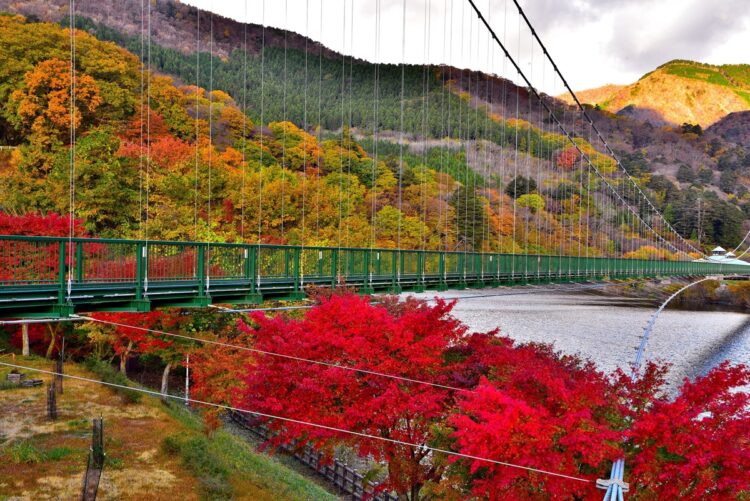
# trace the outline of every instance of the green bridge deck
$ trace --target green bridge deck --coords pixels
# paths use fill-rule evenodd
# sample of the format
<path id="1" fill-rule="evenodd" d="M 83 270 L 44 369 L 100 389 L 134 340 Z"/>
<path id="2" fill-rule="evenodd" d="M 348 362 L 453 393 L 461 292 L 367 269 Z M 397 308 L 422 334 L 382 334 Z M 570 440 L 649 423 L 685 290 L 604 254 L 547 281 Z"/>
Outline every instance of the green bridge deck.
<path id="1" fill-rule="evenodd" d="M 308 285 L 331 286 L 346 284 L 364 292 L 440 290 L 516 284 L 578 282 L 647 277 L 748 273 L 748 267 L 704 262 L 643 260 L 615 258 L 380 249 L 314 247 L 243 244 L 120 240 L 44 237 L 0 236 L 0 318 L 63 317 L 79 312 L 106 311 L 145 311 L 162 306 L 204 307 L 214 303 L 237 304 L 255 304 L 267 298 L 302 298 Z"/>

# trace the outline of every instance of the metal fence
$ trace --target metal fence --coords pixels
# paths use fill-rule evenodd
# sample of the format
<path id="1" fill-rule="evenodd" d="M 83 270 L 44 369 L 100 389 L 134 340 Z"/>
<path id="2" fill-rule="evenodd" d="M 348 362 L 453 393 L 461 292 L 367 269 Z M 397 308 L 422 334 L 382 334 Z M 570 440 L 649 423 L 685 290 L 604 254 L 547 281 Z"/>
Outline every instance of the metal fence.
<path id="1" fill-rule="evenodd" d="M 329 483 L 341 492 L 351 497 L 351 500 L 398 501 L 398 497 L 388 492 L 378 492 L 377 484 L 365 480 L 363 475 L 338 460 L 331 462 L 325 461 L 324 455 L 309 445 L 305 445 L 302 451 L 296 451 L 290 446 L 281 446 L 284 451 L 292 453 L 293 457 L 311 469 L 321 477 L 325 478 Z M 257 418 L 251 414 L 232 411 L 230 415 L 231 419 L 240 426 L 264 440 L 268 440 L 271 436 L 270 430 L 259 422 Z"/>
<path id="2" fill-rule="evenodd" d="M 720 274 L 748 274 L 748 266 L 708 262 L 651 260 L 599 257 L 349 248 L 303 247 L 297 246 L 97 239 L 46 237 L 0 236 L 0 316 L 68 316 L 74 312 L 104 309 L 119 311 L 147 311 L 156 306 L 205 306 L 222 303 L 245 304 L 256 303 L 265 298 L 301 299 L 308 285 L 335 286 L 342 283 L 368 293 L 376 291 L 400 292 L 537 283 L 576 282 L 670 276 L 690 276 Z"/>

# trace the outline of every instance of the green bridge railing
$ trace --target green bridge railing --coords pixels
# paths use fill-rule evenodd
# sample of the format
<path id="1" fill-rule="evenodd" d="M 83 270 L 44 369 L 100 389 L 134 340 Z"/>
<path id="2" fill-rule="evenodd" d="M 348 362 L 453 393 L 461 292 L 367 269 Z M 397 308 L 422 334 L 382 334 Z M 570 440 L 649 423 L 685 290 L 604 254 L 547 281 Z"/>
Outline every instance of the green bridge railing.
<path id="1" fill-rule="evenodd" d="M 646 277 L 747 273 L 748 267 L 705 262 L 644 260 L 616 258 L 381 249 L 312 247 L 247 244 L 237 244 L 44 237 L 0 236 L 0 317 L 35 317 L 66 316 L 79 311 L 145 311 L 158 306 L 205 307 L 212 303 L 255 304 L 266 298 L 302 298 L 308 285 L 328 286 L 347 285 L 366 293 L 456 289 L 460 288 L 535 283 L 576 282 Z"/>

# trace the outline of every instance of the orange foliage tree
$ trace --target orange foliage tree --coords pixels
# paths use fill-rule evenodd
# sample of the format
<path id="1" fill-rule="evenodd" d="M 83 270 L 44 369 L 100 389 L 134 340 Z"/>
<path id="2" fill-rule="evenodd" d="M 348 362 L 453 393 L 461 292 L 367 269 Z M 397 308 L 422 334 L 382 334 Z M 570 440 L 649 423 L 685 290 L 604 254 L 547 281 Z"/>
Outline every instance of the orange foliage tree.
<path id="1" fill-rule="evenodd" d="M 30 133 L 60 138 L 70 130 L 71 124 L 79 129 L 86 123 L 93 121 L 95 111 L 102 102 L 96 81 L 90 76 L 76 72 L 74 102 L 71 104 L 71 81 L 72 77 L 69 62 L 54 58 L 40 62 L 24 76 L 24 87 L 12 93 L 11 98 L 17 109 L 17 125 L 27 129 Z"/>

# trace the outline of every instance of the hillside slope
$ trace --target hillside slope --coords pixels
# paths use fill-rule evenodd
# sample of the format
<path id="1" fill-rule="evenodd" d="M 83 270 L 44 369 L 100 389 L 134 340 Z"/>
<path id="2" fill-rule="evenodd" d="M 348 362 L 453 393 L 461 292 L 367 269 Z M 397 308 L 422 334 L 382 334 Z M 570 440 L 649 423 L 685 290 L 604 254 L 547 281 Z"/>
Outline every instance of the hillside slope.
<path id="1" fill-rule="evenodd" d="M 512 251 L 540 246 L 560 252 L 578 247 L 573 231 L 564 238 L 562 228 L 577 218 L 582 207 L 573 187 L 581 184 L 576 170 L 561 169 L 555 160 L 567 145 L 525 90 L 501 78 L 449 67 L 407 66 L 403 126 L 406 145 L 402 185 L 409 198 L 401 207 L 392 181 L 399 179 L 400 149 L 401 67 L 373 64 L 340 56 L 296 34 L 288 34 L 289 48 L 284 51 L 283 30 L 266 29 L 266 46 L 260 56 L 256 25 L 248 25 L 247 72 L 244 67 L 240 23 L 215 16 L 214 46 L 221 57 L 207 55 L 208 33 L 202 31 L 200 57 L 195 56 L 196 10 L 171 0 L 154 2 L 152 68 L 172 79 L 154 79 L 151 105 L 169 130 L 160 146 L 180 155 L 167 155 L 152 189 L 162 203 L 152 210 L 152 235 L 158 238 L 194 238 L 198 234 L 233 242 L 248 227 L 256 238 L 269 242 L 368 245 L 372 234 L 379 246 L 394 246 L 400 220 L 409 221 L 409 247 L 479 248 Z M 634 178 L 681 233 L 706 245 L 738 243 L 745 231 L 741 226 L 750 212 L 750 181 L 741 170 L 750 159 L 743 144 L 722 136 L 722 128 L 700 135 L 670 125 L 657 127 L 641 120 L 640 109 L 629 107 L 630 114 L 591 110 L 593 118 Z M 117 211 L 88 224 L 90 231 L 119 237 L 138 234 L 138 120 L 134 115 L 139 98 L 137 57 L 141 49 L 136 23 L 140 4 L 127 0 L 120 8 L 111 0 L 78 4 L 77 25 L 95 37 L 128 49 L 126 71 L 112 77 L 93 64 L 89 72 L 97 81 L 123 79 L 130 102 L 114 110 L 127 117 L 127 130 L 109 110 L 90 124 L 89 151 L 97 151 L 115 136 L 122 147 L 97 160 L 97 165 L 115 165 L 130 182 Z M 7 107 L 8 121 L 0 123 L 0 142 L 19 146 L 17 153 L 0 155 L 0 172 L 41 173 L 32 183 L 5 184 L 5 211 L 67 211 L 61 191 L 67 187 L 61 148 L 56 146 L 45 160 L 29 136 L 13 126 L 17 110 Z M 545 212 L 528 215 L 549 230 L 526 235 L 507 230 L 507 209 L 513 202 L 504 194 L 513 180 L 513 158 L 525 159 L 531 157 L 538 194 L 544 198 Z M 198 230 L 193 211 L 180 209 L 194 204 L 194 163 L 206 165 L 209 158 L 221 158 L 219 183 L 214 183 L 212 199 L 224 201 L 223 211 L 198 212 Z M 52 26 L 34 27 L 8 22 L 8 41 L 19 53 L 65 58 L 65 39 L 56 32 L 46 53 L 23 49 L 30 42 L 11 33 L 54 33 Z M 65 19 L 67 3 L 0 0 L 0 8 L 55 22 Z M 199 136 L 205 137 L 211 101 L 215 151 L 208 147 L 203 161 L 195 162 L 195 117 L 201 124 Z M 7 93 L 20 86 L 24 75 L 39 61 L 23 57 L 9 65 Z M 563 102 L 548 97 L 549 104 L 573 131 L 578 114 Z M 620 237 L 600 235 L 589 242 L 596 254 Z M 359 193 L 353 206 L 343 207 L 345 185 Z M 612 170 L 613 160 L 595 151 L 590 149 L 599 165 Z M 205 179 L 199 179 L 199 207 L 206 207 Z M 340 169 L 357 176 L 359 183 L 340 182 Z M 311 234 L 310 216 L 322 209 L 326 211 Z M 247 156 L 247 190 L 243 190 L 242 150 Z M 334 207 L 310 208 L 310 200 L 333 201 Z M 513 155 L 518 131 L 532 142 L 521 141 L 519 155 Z M 711 206 L 699 223 L 695 215 L 698 204 Z M 213 96 L 201 89 L 196 97 L 195 83 L 214 86 Z M 324 183 L 310 183 L 307 174 L 326 174 Z M 91 193 L 92 210 L 100 206 L 102 192 Z M 731 82 L 745 82 L 741 67 L 736 67 Z M 258 186 L 271 190 L 258 204 Z M 621 251 L 635 250 L 642 242 L 632 241 Z M 342 135 L 347 128 L 362 150 Z M 372 106 L 376 80 L 378 84 L 378 107 Z M 86 61 L 83 44 L 79 46 L 81 64 Z M 245 132 L 241 110 L 250 117 Z M 52 169 L 58 179 L 40 176 Z M 50 194 L 50 179 L 60 185 Z M 431 179 L 425 186 L 422 165 Z M 494 185 L 492 191 L 483 186 L 488 178 Z M 272 168 L 257 170 L 259 163 Z M 202 30 L 209 24 L 201 17 Z"/>
<path id="2" fill-rule="evenodd" d="M 63 394 L 58 396 L 58 420 L 50 421 L 46 416 L 46 386 L 24 389 L 0 388 L 0 499 L 35 500 L 75 499 L 79 497 L 91 436 L 91 418 L 102 416 L 105 422 L 105 452 L 107 457 L 99 490 L 99 500 L 153 501 L 179 498 L 185 501 L 204 499 L 283 500 L 336 499 L 317 485 L 268 455 L 257 452 L 222 430 L 205 437 L 200 419 L 176 405 L 164 405 L 157 398 L 147 397 L 130 403 L 108 388 L 91 383 L 65 379 Z M 50 371 L 52 362 L 36 357 L 21 357 L 14 363 Z M 66 373 L 81 377 L 97 379 L 97 375 L 69 362 L 65 369 Z M 50 380 L 50 376 L 22 370 L 30 378 Z M 0 366 L 0 381 L 4 382 L 9 369 Z"/>
<path id="3" fill-rule="evenodd" d="M 582 102 L 598 106 L 613 113 L 618 113 L 624 110 L 630 115 L 644 119 L 656 125 L 689 123 L 709 127 L 730 113 L 750 110 L 750 65 L 732 65 L 716 66 L 687 61 L 671 61 L 642 77 L 638 82 L 623 86 L 612 85 L 576 93 Z M 560 96 L 567 101 L 573 101 L 569 96 Z"/>

